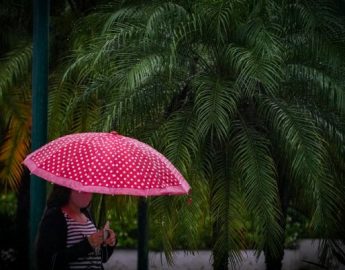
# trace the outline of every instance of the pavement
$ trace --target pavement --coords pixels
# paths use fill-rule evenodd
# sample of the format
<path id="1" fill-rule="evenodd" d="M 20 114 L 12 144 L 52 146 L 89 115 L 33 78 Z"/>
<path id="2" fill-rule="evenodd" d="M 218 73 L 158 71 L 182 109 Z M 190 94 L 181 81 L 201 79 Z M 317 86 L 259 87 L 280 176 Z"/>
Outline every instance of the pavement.
<path id="1" fill-rule="evenodd" d="M 149 252 L 149 270 L 212 270 L 212 262 L 211 251 L 207 250 L 201 250 L 199 251 L 190 252 L 178 251 L 173 252 L 174 265 L 168 265 L 168 264 L 163 253 L 159 252 Z M 326 269 L 317 266 L 318 262 L 317 253 L 318 241 L 306 239 L 299 242 L 298 248 L 291 250 L 285 250 L 282 270 L 315 270 Z M 137 251 L 135 250 L 116 249 L 110 259 L 104 266 L 105 270 L 137 270 Z M 258 259 L 253 250 L 247 250 L 242 252 L 243 261 L 233 269 L 240 270 L 265 270 L 264 255 L 262 254 Z M 338 270 L 345 270 L 345 266 L 335 266 L 331 269 Z"/>

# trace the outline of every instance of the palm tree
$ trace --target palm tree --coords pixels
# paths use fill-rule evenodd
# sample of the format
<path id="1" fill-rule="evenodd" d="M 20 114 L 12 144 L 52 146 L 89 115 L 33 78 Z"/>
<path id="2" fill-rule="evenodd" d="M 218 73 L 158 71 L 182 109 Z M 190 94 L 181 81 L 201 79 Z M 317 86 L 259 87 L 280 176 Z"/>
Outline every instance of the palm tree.
<path id="1" fill-rule="evenodd" d="M 286 212 L 289 202 L 299 202 L 309 217 L 313 228 L 326 237 L 331 228 L 339 228 L 338 217 L 334 213 L 340 209 L 341 193 L 337 186 L 339 165 L 343 164 L 344 126 L 344 94 L 343 81 L 338 72 L 344 66 L 337 59 L 341 57 L 343 25 L 332 2 L 322 1 L 312 4 L 306 1 L 148 1 L 142 5 L 125 5 L 120 9 L 109 6 L 86 19 L 103 27 L 103 31 L 86 42 L 74 54 L 75 59 L 65 75 L 65 84 L 75 77 L 84 90 L 77 102 L 100 103 L 100 107 L 96 129 L 107 130 L 115 129 L 128 135 L 132 134 L 153 144 L 167 155 L 191 181 L 193 185 L 207 185 L 196 197 L 208 200 L 210 217 L 212 224 L 212 246 L 215 269 L 227 269 L 229 259 L 236 264 L 238 257 L 238 250 L 244 246 L 243 211 L 254 213 L 258 241 L 254 244 L 258 251 L 264 251 L 268 269 L 280 269 L 283 254 Z M 200 218 L 200 204 L 195 204 L 192 211 L 184 210 L 175 214 L 169 206 L 182 205 L 179 201 L 167 203 L 165 197 L 152 201 L 153 208 L 160 216 L 166 249 L 171 251 L 174 235 L 179 219 L 185 218 L 193 224 L 193 218 Z M 316 24 L 314 11 L 322 22 Z"/>

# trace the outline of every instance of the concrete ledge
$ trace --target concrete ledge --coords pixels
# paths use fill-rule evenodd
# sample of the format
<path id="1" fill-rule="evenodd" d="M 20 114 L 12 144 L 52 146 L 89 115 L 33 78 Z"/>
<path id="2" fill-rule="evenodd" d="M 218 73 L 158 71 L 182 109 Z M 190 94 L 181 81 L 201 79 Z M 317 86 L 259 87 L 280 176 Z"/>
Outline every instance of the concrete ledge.
<path id="1" fill-rule="evenodd" d="M 211 252 L 206 250 L 201 251 L 195 251 L 193 255 L 191 252 L 177 251 L 173 252 L 174 262 L 174 266 L 169 266 L 166 261 L 164 254 L 160 252 L 149 252 L 149 269 L 170 270 L 213 270 Z M 316 240 L 310 240 L 306 239 L 300 241 L 297 249 L 291 250 L 285 250 L 283 262 L 283 270 L 318 270 L 325 269 L 307 262 L 318 264 L 317 249 L 319 242 Z M 137 250 L 130 250 L 116 249 L 109 260 L 104 266 L 105 270 L 133 270 L 137 269 Z M 242 251 L 243 260 L 242 263 L 237 266 L 235 270 L 265 270 L 264 255 L 262 254 L 258 259 L 255 255 L 253 250 Z M 333 270 L 345 270 L 345 266 L 334 266 Z"/>

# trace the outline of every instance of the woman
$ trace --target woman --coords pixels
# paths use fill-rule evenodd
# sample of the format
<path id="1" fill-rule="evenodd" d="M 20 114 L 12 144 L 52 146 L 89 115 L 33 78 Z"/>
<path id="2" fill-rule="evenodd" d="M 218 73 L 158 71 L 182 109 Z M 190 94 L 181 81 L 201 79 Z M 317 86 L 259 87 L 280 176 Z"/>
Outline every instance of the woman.
<path id="1" fill-rule="evenodd" d="M 103 269 L 102 263 L 107 261 L 111 254 L 116 243 L 116 235 L 109 227 L 102 230 L 97 230 L 87 209 L 92 199 L 92 194 L 84 192 L 75 191 L 65 187 L 54 185 L 53 189 L 47 202 L 47 207 L 39 228 L 36 250 L 36 261 L 38 270 L 83 269 Z M 104 240 L 105 231 L 106 229 L 108 237 Z"/>

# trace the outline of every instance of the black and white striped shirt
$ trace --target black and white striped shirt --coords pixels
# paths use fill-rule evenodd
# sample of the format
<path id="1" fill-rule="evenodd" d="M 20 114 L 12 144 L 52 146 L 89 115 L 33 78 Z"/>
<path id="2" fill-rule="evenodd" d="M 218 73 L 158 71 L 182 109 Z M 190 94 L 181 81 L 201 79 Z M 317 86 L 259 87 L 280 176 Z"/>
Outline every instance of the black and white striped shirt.
<path id="1" fill-rule="evenodd" d="M 86 237 L 97 231 L 95 226 L 89 218 L 86 223 L 82 223 L 78 222 L 70 218 L 65 212 L 64 214 L 67 225 L 67 238 L 66 247 L 68 248 L 81 241 Z M 78 258 L 76 261 L 69 263 L 69 269 L 103 269 L 102 266 L 101 255 L 96 253 L 92 250 L 87 256 Z"/>

